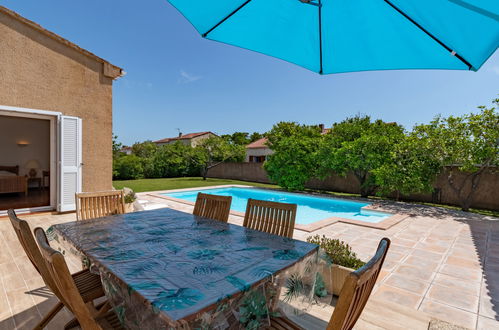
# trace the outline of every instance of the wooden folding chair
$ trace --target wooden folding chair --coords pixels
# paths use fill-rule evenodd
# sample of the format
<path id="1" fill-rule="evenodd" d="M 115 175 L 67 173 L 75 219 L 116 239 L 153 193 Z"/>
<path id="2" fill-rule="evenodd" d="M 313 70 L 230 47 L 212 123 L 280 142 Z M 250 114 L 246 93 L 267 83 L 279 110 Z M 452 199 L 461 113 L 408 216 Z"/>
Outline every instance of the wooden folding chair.
<path id="1" fill-rule="evenodd" d="M 282 236 L 292 238 L 295 222 L 297 208 L 297 204 L 291 204 L 259 200 L 249 199 L 247 205 L 243 226 L 268 233 Z"/>
<path id="2" fill-rule="evenodd" d="M 232 198 L 231 196 L 224 196 L 214 195 L 210 194 L 198 193 L 193 213 L 195 215 L 204 217 L 225 222 L 227 222 L 229 216 Z"/>
<path id="3" fill-rule="evenodd" d="M 377 279 L 383 264 L 391 241 L 387 238 L 383 238 L 380 242 L 376 253 L 372 259 L 362 267 L 355 271 L 349 274 L 342 288 L 331 318 L 327 326 L 327 330 L 349 330 L 353 328 L 360 316 L 369 298 Z M 286 317 L 283 316 L 279 317 L 271 317 L 271 322 L 270 329 L 277 329 L 281 330 L 286 329 L 298 330 L 304 329 Z"/>
<path id="4" fill-rule="evenodd" d="M 76 210 L 77 220 L 84 220 L 108 216 L 110 215 L 121 214 L 125 213 L 124 193 L 123 190 L 114 190 L 110 191 L 93 192 L 81 193 L 75 193 L 76 201 Z"/>
<path id="5" fill-rule="evenodd" d="M 78 289 L 75 279 L 71 276 L 63 255 L 59 252 L 50 247 L 47 238 L 43 229 L 39 227 L 35 229 L 35 236 L 40 248 L 41 254 L 49 274 L 61 295 L 61 300 L 66 307 L 74 314 L 81 327 L 86 330 L 117 329 L 124 329 L 114 311 L 107 308 L 103 310 L 98 310 L 91 304 L 86 303 L 84 298 Z"/>
<path id="6" fill-rule="evenodd" d="M 57 287 L 50 277 L 44 261 L 27 221 L 18 218 L 14 210 L 9 209 L 8 214 L 10 221 L 19 241 L 30 261 L 41 276 L 48 288 L 61 300 L 61 295 Z M 79 292 L 84 298 L 85 303 L 91 302 L 96 299 L 104 296 L 104 291 L 99 276 L 91 273 L 86 269 L 71 275 L 76 283 Z M 50 310 L 33 329 L 43 329 L 50 321 L 62 309 L 63 305 L 60 301 Z"/>

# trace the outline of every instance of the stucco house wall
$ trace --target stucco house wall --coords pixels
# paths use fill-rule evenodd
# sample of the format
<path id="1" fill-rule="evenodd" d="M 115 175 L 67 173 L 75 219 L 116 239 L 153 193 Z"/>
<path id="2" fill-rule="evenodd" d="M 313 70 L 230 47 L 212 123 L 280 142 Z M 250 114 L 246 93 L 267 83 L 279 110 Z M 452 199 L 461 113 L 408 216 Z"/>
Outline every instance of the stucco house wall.
<path id="1" fill-rule="evenodd" d="M 245 155 L 245 162 L 255 162 L 249 158 L 257 157 L 260 157 L 265 156 L 265 160 L 266 160 L 268 156 L 273 154 L 273 152 L 267 145 L 268 141 L 266 137 L 254 141 L 246 146 Z"/>
<path id="2" fill-rule="evenodd" d="M 183 135 L 173 138 L 167 138 L 155 141 L 153 142 L 158 146 L 169 145 L 179 142 L 187 146 L 195 147 L 205 140 L 211 137 L 216 137 L 217 135 L 213 133 L 209 132 L 203 133 L 191 133 Z"/>
<path id="3" fill-rule="evenodd" d="M 63 115 L 76 116 L 82 118 L 82 156 L 84 165 L 82 169 L 83 191 L 94 191 L 110 189 L 112 185 L 112 81 L 121 75 L 121 69 L 86 51 L 9 10 L 0 6 L 0 105 L 62 112 Z"/>
<path id="4" fill-rule="evenodd" d="M 190 145 L 193 147 L 195 147 L 201 143 L 205 140 L 211 137 L 215 137 L 217 135 L 210 133 L 208 133 L 206 134 L 192 138 L 190 142 Z"/>
<path id="5" fill-rule="evenodd" d="M 266 147 L 262 148 L 247 148 L 246 151 L 245 162 L 249 162 L 250 160 L 250 156 L 268 156 L 272 154 L 273 154 L 273 152 L 270 148 Z"/>

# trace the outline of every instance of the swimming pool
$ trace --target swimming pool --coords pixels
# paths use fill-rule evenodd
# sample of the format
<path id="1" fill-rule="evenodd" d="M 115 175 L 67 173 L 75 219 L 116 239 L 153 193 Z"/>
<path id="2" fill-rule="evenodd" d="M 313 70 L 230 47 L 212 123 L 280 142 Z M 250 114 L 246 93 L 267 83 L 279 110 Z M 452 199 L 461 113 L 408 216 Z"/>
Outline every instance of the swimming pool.
<path id="1" fill-rule="evenodd" d="M 195 202 L 198 192 L 227 196 L 232 196 L 231 210 L 241 212 L 245 212 L 248 198 L 263 200 L 298 204 L 297 210 L 296 224 L 307 225 L 317 221 L 333 217 L 343 218 L 370 223 L 378 223 L 393 215 L 386 213 L 362 209 L 362 208 L 371 204 L 309 195 L 253 188 L 229 187 L 228 188 L 208 189 L 192 190 L 179 192 L 163 193 L 162 195 L 192 202 Z"/>

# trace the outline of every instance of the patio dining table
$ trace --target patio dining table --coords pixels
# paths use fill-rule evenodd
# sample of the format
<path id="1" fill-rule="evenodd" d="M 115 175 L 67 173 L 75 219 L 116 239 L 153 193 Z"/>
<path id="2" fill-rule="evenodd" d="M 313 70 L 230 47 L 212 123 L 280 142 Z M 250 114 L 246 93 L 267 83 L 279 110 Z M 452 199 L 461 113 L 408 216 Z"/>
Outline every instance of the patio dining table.
<path id="1" fill-rule="evenodd" d="M 292 299 L 300 298 L 302 302 L 313 295 L 316 267 L 318 260 L 318 245 L 273 235 L 236 225 L 208 219 L 167 208 L 157 210 L 138 212 L 54 225 L 48 230 L 52 245 L 56 245 L 66 254 L 71 253 L 84 257 L 92 271 L 100 274 L 107 297 L 123 325 L 130 329 L 214 328 L 219 329 L 259 328 L 268 324 L 269 316 L 275 313 L 279 298 Z"/>

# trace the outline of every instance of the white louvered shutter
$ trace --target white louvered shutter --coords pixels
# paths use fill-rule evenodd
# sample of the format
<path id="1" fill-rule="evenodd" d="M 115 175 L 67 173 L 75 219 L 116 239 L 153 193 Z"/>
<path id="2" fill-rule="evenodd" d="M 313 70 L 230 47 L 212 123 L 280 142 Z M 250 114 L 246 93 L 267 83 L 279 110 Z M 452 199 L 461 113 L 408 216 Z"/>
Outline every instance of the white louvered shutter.
<path id="1" fill-rule="evenodd" d="M 81 192 L 81 187 L 82 145 L 82 122 L 80 118 L 67 116 L 60 116 L 59 121 L 59 183 L 58 206 L 58 212 L 72 211 L 76 209 L 75 197 L 75 193 Z"/>

